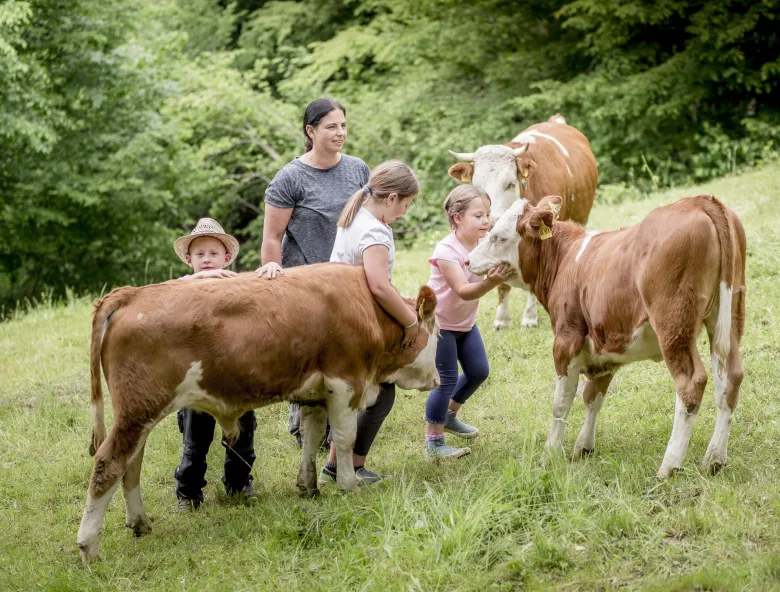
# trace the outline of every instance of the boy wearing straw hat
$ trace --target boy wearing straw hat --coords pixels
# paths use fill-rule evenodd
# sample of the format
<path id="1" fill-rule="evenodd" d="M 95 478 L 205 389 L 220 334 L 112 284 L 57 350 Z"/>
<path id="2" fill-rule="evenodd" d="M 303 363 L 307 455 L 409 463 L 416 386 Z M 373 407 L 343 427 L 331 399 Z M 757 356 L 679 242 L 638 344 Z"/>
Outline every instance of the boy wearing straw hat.
<path id="1" fill-rule="evenodd" d="M 183 435 L 183 457 L 175 472 L 177 502 L 177 510 L 196 510 L 203 501 L 203 489 L 206 484 L 205 475 L 207 467 L 206 458 L 213 438 L 216 421 L 211 415 L 188 408 L 181 408 L 177 414 L 178 426 Z M 233 236 L 226 234 L 219 223 L 209 218 L 201 218 L 190 234 L 181 237 L 174 242 L 174 249 L 179 258 L 193 269 L 193 273 L 178 279 L 183 280 L 193 280 L 211 278 L 226 278 L 237 276 L 235 272 L 224 269 L 234 261 L 239 251 L 239 243 Z M 254 445 L 254 435 L 256 424 L 254 411 L 250 410 L 239 418 L 240 432 L 239 438 L 231 448 L 223 437 L 222 442 L 226 449 L 223 482 L 227 494 L 253 497 L 251 468 L 255 460 Z"/>

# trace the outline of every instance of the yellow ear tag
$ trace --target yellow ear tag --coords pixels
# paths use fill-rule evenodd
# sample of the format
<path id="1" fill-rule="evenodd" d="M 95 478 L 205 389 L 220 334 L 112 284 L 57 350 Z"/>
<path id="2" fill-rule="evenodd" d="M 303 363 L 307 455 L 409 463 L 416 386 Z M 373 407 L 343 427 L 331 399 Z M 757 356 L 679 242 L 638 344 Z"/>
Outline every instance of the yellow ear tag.
<path id="1" fill-rule="evenodd" d="M 560 210 L 560 205 L 551 202 L 547 202 L 554 215 L 554 219 L 558 219 L 559 214 Z"/>
<path id="2" fill-rule="evenodd" d="M 522 170 L 521 173 L 522 177 L 527 178 L 528 178 L 529 174 L 529 171 L 527 170 Z"/>
<path id="3" fill-rule="evenodd" d="M 466 183 L 470 183 L 472 179 L 472 176 L 462 175 L 461 180 L 461 182 Z"/>
<path id="4" fill-rule="evenodd" d="M 552 229 L 545 225 L 543 221 L 541 221 L 539 231 L 539 237 L 542 241 L 548 239 L 552 237 Z"/>

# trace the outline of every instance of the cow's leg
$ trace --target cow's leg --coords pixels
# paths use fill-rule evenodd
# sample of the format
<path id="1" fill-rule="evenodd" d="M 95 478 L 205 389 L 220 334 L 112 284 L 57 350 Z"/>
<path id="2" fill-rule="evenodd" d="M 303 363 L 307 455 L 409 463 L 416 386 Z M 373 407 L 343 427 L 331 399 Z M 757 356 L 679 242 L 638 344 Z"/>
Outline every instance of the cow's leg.
<path id="1" fill-rule="evenodd" d="M 511 286 L 504 284 L 500 284 L 497 289 L 498 297 L 498 305 L 495 318 L 494 325 L 495 330 L 499 330 L 510 326 L 509 297 Z"/>
<path id="2" fill-rule="evenodd" d="M 580 372 L 582 366 L 580 356 L 567 360 L 565 356 L 556 355 L 556 370 L 559 374 L 556 380 L 554 400 L 552 426 L 545 447 L 545 454 L 543 458 L 553 455 L 563 454 L 563 438 L 568 415 L 575 396 Z M 553 350 L 563 349 L 557 340 Z"/>
<path id="3" fill-rule="evenodd" d="M 674 424 L 662 464 L 657 474 L 657 478 L 667 478 L 676 470 L 681 468 L 685 457 L 700 406 L 704 389 L 706 385 L 707 377 L 702 361 L 697 351 L 695 339 L 696 332 L 692 329 L 689 336 L 691 339 L 685 348 L 676 346 L 675 339 L 665 340 L 666 335 L 656 329 L 664 358 L 670 371 L 674 377 L 676 394 Z M 676 333 L 678 338 L 681 334 L 685 331 Z"/>
<path id="4" fill-rule="evenodd" d="M 744 369 L 740 358 L 738 340 L 732 336 L 729 358 L 725 366 L 721 364 L 715 355 L 711 353 L 711 362 L 714 384 L 714 393 L 717 410 L 715 429 L 704 458 L 704 466 L 714 473 L 720 470 L 727 463 L 727 450 L 732 418 L 739 398 L 739 390 L 744 374 Z M 708 330 L 711 344 L 713 339 L 713 332 L 708 325 Z"/>
<path id="5" fill-rule="evenodd" d="M 122 480 L 123 489 L 126 505 L 126 527 L 131 528 L 136 536 L 141 536 L 151 532 L 151 525 L 142 500 L 140 485 L 140 478 L 145 446 L 146 437 L 142 440 L 135 455 L 131 459 L 128 465 Z"/>
<path id="6" fill-rule="evenodd" d="M 527 301 L 521 325 L 523 327 L 538 327 L 537 299 L 530 291 L 527 295 Z"/>
<path id="7" fill-rule="evenodd" d="M 87 498 L 87 502 L 77 537 L 77 542 L 83 562 L 96 558 L 99 552 L 99 537 L 103 521 L 108 505 L 126 470 L 129 458 L 135 452 L 145 430 L 142 425 L 125 426 L 117 417 L 106 439 L 101 445 L 96 453 Z"/>
<path id="8" fill-rule="evenodd" d="M 358 492 L 358 487 L 352 457 L 357 428 L 357 408 L 350 406 L 355 392 L 345 381 L 338 379 L 328 379 L 326 383 L 329 392 L 327 404 L 327 411 L 330 423 L 333 442 L 336 448 L 337 476 L 337 484 L 344 491 Z"/>
<path id="9" fill-rule="evenodd" d="M 297 482 L 302 497 L 314 497 L 319 493 L 317 488 L 316 457 L 317 451 L 325 436 L 327 417 L 326 409 L 321 406 L 311 406 L 305 405 L 300 407 L 300 421 L 299 426 L 302 437 L 302 460 Z"/>
<path id="10" fill-rule="evenodd" d="M 593 453 L 595 448 L 596 428 L 596 424 L 597 416 L 601 408 L 610 383 L 614 375 L 613 373 L 608 373 L 597 377 L 588 381 L 585 386 L 583 394 L 583 398 L 586 408 L 586 416 L 585 421 L 576 442 L 573 453 L 573 458 L 579 458 Z"/>

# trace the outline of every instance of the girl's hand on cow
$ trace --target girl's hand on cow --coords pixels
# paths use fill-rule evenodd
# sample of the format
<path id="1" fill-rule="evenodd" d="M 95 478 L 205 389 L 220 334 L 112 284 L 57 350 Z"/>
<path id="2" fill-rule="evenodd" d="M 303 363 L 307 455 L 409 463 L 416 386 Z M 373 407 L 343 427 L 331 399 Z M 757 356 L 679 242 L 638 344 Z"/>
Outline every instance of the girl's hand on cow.
<path id="1" fill-rule="evenodd" d="M 282 267 L 278 264 L 274 262 L 270 262 L 257 269 L 257 276 L 262 278 L 265 274 L 268 279 L 274 279 L 278 274 L 283 275 L 284 273 Z"/>
<path id="2" fill-rule="evenodd" d="M 496 286 L 503 283 L 512 276 L 515 272 L 508 263 L 503 263 L 493 267 L 488 271 L 487 280 Z"/>
<path id="3" fill-rule="evenodd" d="M 416 318 L 415 321 L 411 326 L 404 327 L 404 332 L 402 341 L 401 345 L 405 348 L 410 347 L 415 341 L 417 337 L 419 329 L 419 323 Z"/>

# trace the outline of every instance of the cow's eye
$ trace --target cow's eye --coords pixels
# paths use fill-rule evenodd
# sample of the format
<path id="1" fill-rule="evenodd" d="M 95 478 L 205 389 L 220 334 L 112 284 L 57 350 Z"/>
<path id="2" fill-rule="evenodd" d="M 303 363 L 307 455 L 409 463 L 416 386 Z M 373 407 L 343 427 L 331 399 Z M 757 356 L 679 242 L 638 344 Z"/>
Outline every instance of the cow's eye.
<path id="1" fill-rule="evenodd" d="M 507 190 L 512 189 L 516 186 L 516 181 L 511 181 L 506 187 Z"/>

